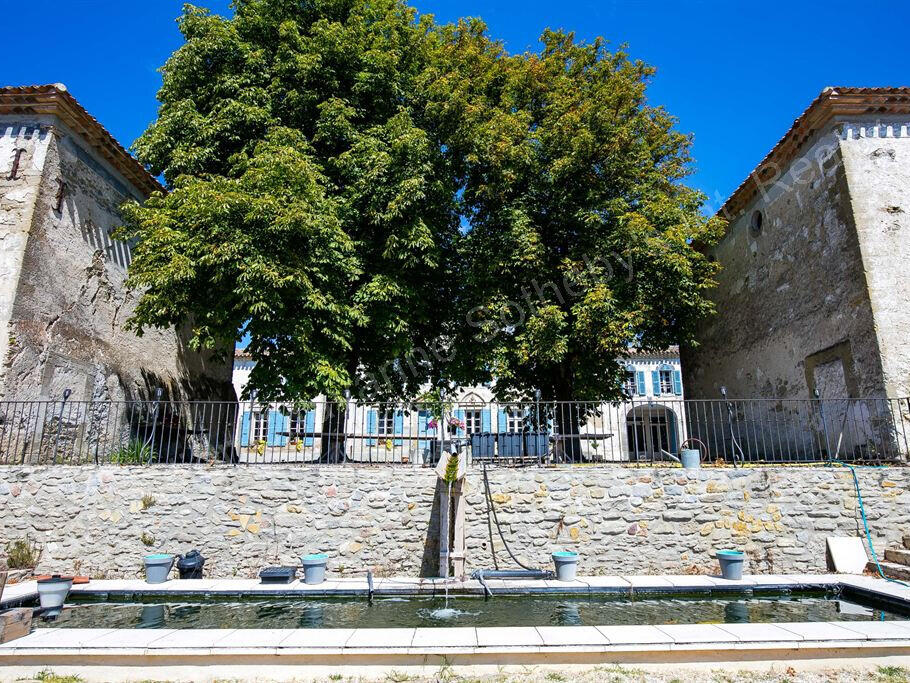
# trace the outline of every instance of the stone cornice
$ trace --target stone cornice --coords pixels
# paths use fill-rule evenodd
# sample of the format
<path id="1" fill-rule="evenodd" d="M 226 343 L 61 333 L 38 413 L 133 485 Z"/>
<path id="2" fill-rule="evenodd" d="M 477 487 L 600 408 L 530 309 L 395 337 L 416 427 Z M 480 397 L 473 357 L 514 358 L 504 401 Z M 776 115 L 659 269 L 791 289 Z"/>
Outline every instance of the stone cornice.
<path id="1" fill-rule="evenodd" d="M 756 168 L 734 191 L 717 214 L 731 220 L 738 217 L 745 208 L 761 191 L 763 184 L 773 180 L 808 144 L 834 120 L 842 120 L 854 117 L 885 117 L 910 114 L 910 87 L 862 87 L 858 88 L 842 87 L 828 87 L 821 92 Z M 907 125 L 879 123 L 868 125 L 845 124 L 839 133 L 846 139 L 871 136 L 854 134 L 860 129 L 880 129 L 892 137 L 908 135 Z"/>
<path id="2" fill-rule="evenodd" d="M 32 86 L 12 86 L 0 87 L 0 115 L 54 115 L 68 128 L 80 136 L 103 158 L 146 196 L 163 189 L 156 179 L 134 158 L 128 153 L 104 127 L 84 109 L 62 84 Z"/>

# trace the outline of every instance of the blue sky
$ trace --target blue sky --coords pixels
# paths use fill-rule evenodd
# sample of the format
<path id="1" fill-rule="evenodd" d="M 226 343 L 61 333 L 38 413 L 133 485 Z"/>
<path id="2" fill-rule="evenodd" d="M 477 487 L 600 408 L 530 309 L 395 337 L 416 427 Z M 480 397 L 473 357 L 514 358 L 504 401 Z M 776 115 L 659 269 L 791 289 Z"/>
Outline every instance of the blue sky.
<path id="1" fill-rule="evenodd" d="M 534 47 L 544 27 L 571 29 L 584 39 L 602 35 L 614 45 L 628 42 L 630 54 L 657 66 L 658 73 L 650 92 L 651 102 L 663 105 L 679 119 L 679 129 L 695 134 L 696 172 L 690 182 L 708 194 L 715 208 L 746 176 L 822 88 L 828 85 L 877 86 L 909 85 L 910 42 L 899 38 L 898 28 L 905 24 L 897 5 L 867 11 L 855 3 L 806 1 L 747 3 L 738 0 L 665 3 L 641 0 L 599 1 L 482 0 L 416 0 L 415 6 L 445 22 L 469 15 L 484 17 L 494 35 L 504 40 L 512 52 Z M 20 45 L 6 52 L 0 72 L 0 83 L 14 85 L 61 82 L 124 144 L 128 146 L 154 117 L 160 77 L 156 70 L 182 41 L 174 22 L 182 3 L 178 0 L 44 0 L 39 17 L 9 38 Z M 229 9 L 226 0 L 196 1 L 222 14 Z"/>

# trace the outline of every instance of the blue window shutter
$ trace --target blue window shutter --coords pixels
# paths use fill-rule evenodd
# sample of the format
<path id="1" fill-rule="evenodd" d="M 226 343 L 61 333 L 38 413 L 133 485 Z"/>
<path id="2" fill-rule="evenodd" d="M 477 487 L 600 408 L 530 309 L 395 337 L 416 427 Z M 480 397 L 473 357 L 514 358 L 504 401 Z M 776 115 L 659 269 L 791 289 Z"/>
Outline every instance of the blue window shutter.
<path id="1" fill-rule="evenodd" d="M 396 435 L 402 435 L 404 432 L 404 412 L 399 410 L 395 412 L 394 417 L 393 433 Z M 402 445 L 403 441 L 402 439 L 394 439 L 394 445 Z"/>
<path id="2" fill-rule="evenodd" d="M 640 397 L 646 395 L 645 377 L 643 371 L 637 371 L 636 374 L 637 393 Z"/>
<path id="3" fill-rule="evenodd" d="M 373 435 L 377 433 L 377 429 L 378 419 L 376 410 L 369 410 L 367 416 L 367 433 Z M 371 438 L 367 440 L 367 445 L 371 446 L 376 444 L 375 438 Z"/>
<path id="4" fill-rule="evenodd" d="M 429 411 L 425 410 L 421 410 L 418 414 L 418 436 L 423 437 L 428 435 L 427 423 L 429 420 Z M 418 448 L 420 449 L 429 448 L 429 439 L 420 439 L 418 442 Z"/>
<path id="5" fill-rule="evenodd" d="M 304 431 L 309 434 L 315 432 L 315 410 L 310 410 L 306 412 L 304 426 Z M 314 442 L 314 437 L 310 436 L 304 437 L 304 446 L 312 446 Z"/>
<path id="6" fill-rule="evenodd" d="M 681 374 L 679 370 L 673 370 L 673 381 L 674 393 L 677 395 L 681 395 L 682 391 Z"/>
<path id="7" fill-rule="evenodd" d="M 486 408 L 482 410 L 481 417 L 481 431 L 488 434 L 491 430 L 491 413 L 490 409 Z"/>
<path id="8" fill-rule="evenodd" d="M 243 412 L 241 420 L 241 438 L 240 442 L 241 446 L 245 446 L 249 445 L 251 424 L 251 412 Z"/>
<path id="9" fill-rule="evenodd" d="M 283 446 L 286 442 L 286 437 L 280 436 L 277 432 L 287 431 L 286 417 L 280 412 L 276 410 L 269 410 L 268 417 L 267 446 Z"/>
<path id="10" fill-rule="evenodd" d="M 652 387 L 654 396 L 661 396 L 660 380 L 659 371 L 655 370 L 651 372 L 652 378 Z"/>
<path id="11" fill-rule="evenodd" d="M 465 411 L 462 409 L 455 411 L 455 417 L 460 421 L 464 422 L 465 418 Z M 464 434 L 464 430 L 459 428 L 454 430 L 454 435 L 456 436 Z"/>
<path id="12" fill-rule="evenodd" d="M 668 410 L 668 420 L 667 427 L 668 431 L 669 451 L 672 453 L 677 453 L 677 423 L 675 414 Z"/>
<path id="13" fill-rule="evenodd" d="M 504 409 L 500 409 L 498 412 L 498 433 L 504 433 L 508 431 L 508 420 L 507 411 Z"/>

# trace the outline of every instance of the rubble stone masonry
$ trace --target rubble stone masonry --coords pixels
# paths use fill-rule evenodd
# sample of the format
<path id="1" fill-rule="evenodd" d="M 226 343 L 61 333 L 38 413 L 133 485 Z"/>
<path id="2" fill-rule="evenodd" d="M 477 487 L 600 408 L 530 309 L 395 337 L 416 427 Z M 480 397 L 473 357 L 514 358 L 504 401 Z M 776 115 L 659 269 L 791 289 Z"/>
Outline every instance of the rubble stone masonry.
<path id="1" fill-rule="evenodd" d="M 408 467 L 367 468 L 346 466 L 194 467 L 87 467 L 55 466 L 0 468 L 0 544 L 28 536 L 43 548 L 38 570 L 115 577 L 141 576 L 143 554 L 162 551 L 182 553 L 197 547 L 208 560 L 204 571 L 211 577 L 253 577 L 266 565 L 297 564 L 302 553 L 327 552 L 332 574 L 363 575 L 369 567 L 380 575 L 436 575 L 438 552 L 437 478 L 433 470 Z M 549 567 L 551 550 L 570 549 L 580 552 L 580 574 L 715 572 L 714 550 L 725 548 L 745 549 L 753 573 L 825 572 L 825 537 L 862 535 L 862 526 L 850 472 L 845 468 L 813 467 L 711 468 L 689 471 L 676 468 L 568 467 L 489 470 L 492 497 L 507 541 L 523 562 Z M 910 530 L 910 468 L 858 468 L 865 506 L 879 554 Z M 494 548 L 501 567 L 513 567 L 494 528 L 491 541 L 481 473 L 468 473 L 466 536 L 468 570 L 491 567 Z"/>

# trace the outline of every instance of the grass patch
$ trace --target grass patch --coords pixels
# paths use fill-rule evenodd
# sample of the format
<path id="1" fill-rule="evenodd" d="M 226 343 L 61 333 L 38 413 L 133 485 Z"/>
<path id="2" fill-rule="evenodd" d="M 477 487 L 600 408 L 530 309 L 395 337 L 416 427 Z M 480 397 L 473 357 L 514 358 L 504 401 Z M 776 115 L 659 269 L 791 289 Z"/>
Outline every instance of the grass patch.
<path id="1" fill-rule="evenodd" d="M 84 680 L 79 675 L 60 675 L 46 669 L 36 673 L 35 679 L 44 683 L 79 683 Z"/>
<path id="2" fill-rule="evenodd" d="M 6 545 L 7 563 L 9 569 L 31 569 L 37 566 L 41 553 L 41 548 L 28 537 L 12 540 Z"/>
<path id="3" fill-rule="evenodd" d="M 876 679 L 882 683 L 906 683 L 910 682 L 910 672 L 905 668 L 897 666 L 878 666 L 875 673 Z"/>
<path id="4" fill-rule="evenodd" d="M 132 465 L 147 464 L 154 458 L 154 452 L 150 445 L 144 443 L 138 440 L 134 439 L 127 444 L 122 446 L 111 454 L 111 463 L 121 465 Z"/>

